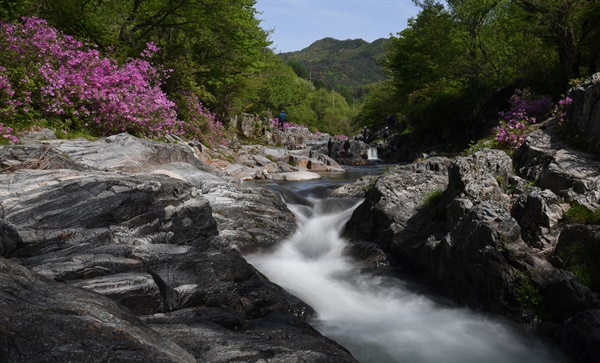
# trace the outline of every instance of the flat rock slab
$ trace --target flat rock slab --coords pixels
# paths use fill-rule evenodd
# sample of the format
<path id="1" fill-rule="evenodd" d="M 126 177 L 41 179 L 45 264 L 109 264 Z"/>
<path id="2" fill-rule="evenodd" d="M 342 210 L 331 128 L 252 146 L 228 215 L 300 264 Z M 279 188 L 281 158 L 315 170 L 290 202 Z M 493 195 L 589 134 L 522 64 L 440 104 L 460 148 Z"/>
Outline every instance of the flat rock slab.
<path id="1" fill-rule="evenodd" d="M 279 173 L 273 174 L 273 180 L 278 181 L 303 181 L 320 179 L 321 175 L 312 172 L 302 171 L 296 172 L 289 172 Z"/>

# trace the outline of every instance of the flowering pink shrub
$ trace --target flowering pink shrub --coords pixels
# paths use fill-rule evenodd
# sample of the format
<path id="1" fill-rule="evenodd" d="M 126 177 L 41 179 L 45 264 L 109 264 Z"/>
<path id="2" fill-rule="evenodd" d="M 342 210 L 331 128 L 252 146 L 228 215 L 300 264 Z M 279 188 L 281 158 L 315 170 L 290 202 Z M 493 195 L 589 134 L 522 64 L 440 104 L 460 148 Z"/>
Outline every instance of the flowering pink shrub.
<path id="1" fill-rule="evenodd" d="M 510 99 L 511 108 L 507 111 L 498 112 L 501 118 L 499 126 L 495 128 L 496 134 L 495 140 L 501 144 L 515 149 L 521 146 L 530 132 L 531 126 L 537 122 L 537 116 L 543 116 L 547 113 L 551 106 L 551 101 L 549 97 L 545 96 L 535 96 L 527 90 L 516 90 L 514 95 Z"/>
<path id="2" fill-rule="evenodd" d="M 302 128 L 306 126 L 299 125 L 293 122 L 284 122 L 283 125 L 283 131 L 291 127 Z M 274 129 L 280 129 L 279 119 L 277 118 L 273 118 L 269 120 L 271 128 Z"/>
<path id="3" fill-rule="evenodd" d="M 230 138 L 225 128 L 222 123 L 216 120 L 215 115 L 211 113 L 208 109 L 204 107 L 196 95 L 190 94 L 184 94 L 185 105 L 180 108 L 179 113 L 182 120 L 178 122 L 182 135 L 189 139 L 201 142 L 211 148 L 219 143 L 223 145 L 227 144 L 227 139 Z"/>
<path id="4" fill-rule="evenodd" d="M 515 117 L 519 117 L 524 114 L 531 118 L 539 118 L 548 112 L 552 106 L 552 102 L 549 96 L 536 96 L 526 89 L 522 90 L 517 89 L 514 94 L 510 97 L 510 109 L 507 111 L 502 111 L 498 113 L 504 120 L 509 121 Z"/>
<path id="5" fill-rule="evenodd" d="M 61 127 L 76 128 L 87 128 L 104 135 L 125 132 L 148 137 L 182 133 L 181 124 L 177 122 L 175 106 L 160 89 L 161 81 L 167 76 L 151 64 L 150 57 L 159 49 L 150 43 L 141 55 L 145 59 L 130 59 L 120 66 L 116 61 L 101 56 L 97 50 L 48 26 L 44 20 L 33 18 L 24 18 L 24 24 L 0 23 L 0 112 L 14 121 L 25 120 L 24 115 L 32 113 L 36 117 L 40 116 L 59 121 Z"/>

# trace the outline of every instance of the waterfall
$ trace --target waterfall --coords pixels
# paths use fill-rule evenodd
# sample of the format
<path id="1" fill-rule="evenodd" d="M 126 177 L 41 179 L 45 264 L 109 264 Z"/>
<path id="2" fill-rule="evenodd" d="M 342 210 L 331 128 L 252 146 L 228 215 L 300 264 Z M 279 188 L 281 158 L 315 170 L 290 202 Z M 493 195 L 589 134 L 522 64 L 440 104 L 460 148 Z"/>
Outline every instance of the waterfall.
<path id="1" fill-rule="evenodd" d="M 380 276 L 360 271 L 356 262 L 344 253 L 348 243 L 339 235 L 359 202 L 355 200 L 302 198 L 296 195 L 288 205 L 297 217 L 297 232 L 285 240 L 273 251 L 245 256 L 247 260 L 270 279 L 305 301 L 314 308 L 318 316 L 311 324 L 322 333 L 344 346 L 361 362 L 499 362 L 564 362 L 561 355 L 509 323 L 447 304 L 442 304 L 425 295 L 417 293 L 410 283 L 391 276 Z"/>
<path id="2" fill-rule="evenodd" d="M 368 159 L 370 160 L 374 160 L 378 159 L 378 155 L 377 146 L 370 145 L 368 151 Z"/>

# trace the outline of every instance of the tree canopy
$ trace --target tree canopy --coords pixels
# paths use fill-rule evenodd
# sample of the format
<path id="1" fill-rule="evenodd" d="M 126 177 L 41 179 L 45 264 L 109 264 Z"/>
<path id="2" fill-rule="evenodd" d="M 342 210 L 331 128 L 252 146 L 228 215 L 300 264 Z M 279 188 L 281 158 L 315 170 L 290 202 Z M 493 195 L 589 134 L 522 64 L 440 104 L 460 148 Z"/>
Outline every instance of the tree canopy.
<path id="1" fill-rule="evenodd" d="M 341 60 L 369 58 L 385 46 L 384 67 L 388 78 L 367 86 L 325 81 L 352 74 L 372 74 L 374 66 L 360 69 L 343 60 L 339 69 L 325 69 L 318 80 L 313 79 L 305 61 L 297 55 L 284 61 L 270 49 L 269 31 L 263 29 L 253 0 L 1 0 L 0 19 L 6 23 L 23 23 L 23 17 L 42 19 L 50 26 L 87 44 L 88 49 L 97 49 L 99 59 L 114 59 L 120 66 L 126 66 L 148 51 L 148 43 L 160 50 L 153 55 L 151 66 L 168 73 L 168 77 L 152 86 L 158 87 L 179 112 L 177 122 L 198 123 L 192 110 L 211 110 L 220 120 L 245 111 L 272 117 L 285 108 L 290 121 L 333 134 L 350 134 L 365 125 L 375 128 L 383 126 L 387 115 L 393 114 L 407 122 L 411 131 L 437 134 L 446 138 L 469 137 L 489 129 L 516 88 L 528 88 L 535 93 L 549 95 L 555 99 L 567 89 L 570 80 L 586 76 L 598 70 L 600 49 L 600 4 L 596 0 L 413 0 L 421 9 L 417 16 L 409 20 L 408 26 L 389 39 L 370 44 L 356 39 L 344 52 L 319 53 L 321 48 L 329 51 L 346 43 L 326 38 L 307 50 L 314 59 L 326 59 L 326 64 L 335 64 L 331 54 L 344 54 Z M 22 66 L 7 63 L 0 67 L 13 69 L 0 72 L 0 81 L 7 82 L 6 74 L 20 74 Z M 8 96 L 14 90 L 0 89 L 7 101 L 16 102 Z"/>
<path id="2" fill-rule="evenodd" d="M 433 0 L 414 1 L 422 9 L 417 17 L 410 20 L 407 28 L 393 37 L 387 53 L 385 64 L 391 76 L 399 111 L 408 117 L 410 125 L 417 131 L 430 132 L 435 129 L 438 134 L 467 135 L 485 129 L 480 121 L 487 118 L 497 119 L 497 113 L 506 103 L 509 96 L 517 87 L 526 88 L 555 97 L 566 90 L 570 79 L 588 75 L 596 71 L 598 63 L 599 38 L 598 12 L 598 2 L 580 0 L 449 0 L 444 3 Z"/>

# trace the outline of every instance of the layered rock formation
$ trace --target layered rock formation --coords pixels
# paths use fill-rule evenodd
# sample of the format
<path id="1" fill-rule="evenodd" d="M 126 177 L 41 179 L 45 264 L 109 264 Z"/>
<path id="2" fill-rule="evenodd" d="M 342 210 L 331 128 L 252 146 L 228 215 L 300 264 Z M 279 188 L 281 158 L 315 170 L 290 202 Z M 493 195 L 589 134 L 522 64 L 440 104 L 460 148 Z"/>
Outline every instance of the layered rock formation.
<path id="1" fill-rule="evenodd" d="M 532 327 L 537 327 L 586 360 L 600 360 L 598 334 L 600 327 L 597 317 L 600 310 L 600 291 L 586 286 L 571 272 L 564 269 L 557 244 L 565 249 L 573 239 L 584 241 L 591 251 L 598 251 L 597 226 L 565 225 L 564 214 L 575 202 L 596 209 L 600 200 L 600 165 L 595 156 L 564 148 L 550 123 L 531 135 L 515 156 L 516 164 L 504 151 L 483 149 L 469 156 L 454 159 L 434 158 L 404 166 L 395 167 L 372 183 L 365 195 L 366 200 L 356 211 L 346 227 L 346 235 L 354 240 L 353 253 L 368 264 L 391 264 L 424 274 L 442 290 L 463 304 L 510 316 Z M 600 254 L 595 254 L 590 261 L 600 258 Z"/>
<path id="2" fill-rule="evenodd" d="M 304 361 L 347 362 L 355 361 L 346 350 L 317 332 L 304 321 L 312 315 L 311 308 L 267 280 L 243 259 L 239 250 L 272 245 L 294 230 L 294 219 L 279 197 L 265 189 L 246 186 L 237 181 L 216 176 L 212 167 L 200 162 L 189 145 L 154 143 L 122 134 L 94 142 L 50 140 L 38 145 L 0 147 L 0 272 L 0 360 L 12 362 L 107 361 L 215 362 L 268 360 L 274 362 Z"/>

